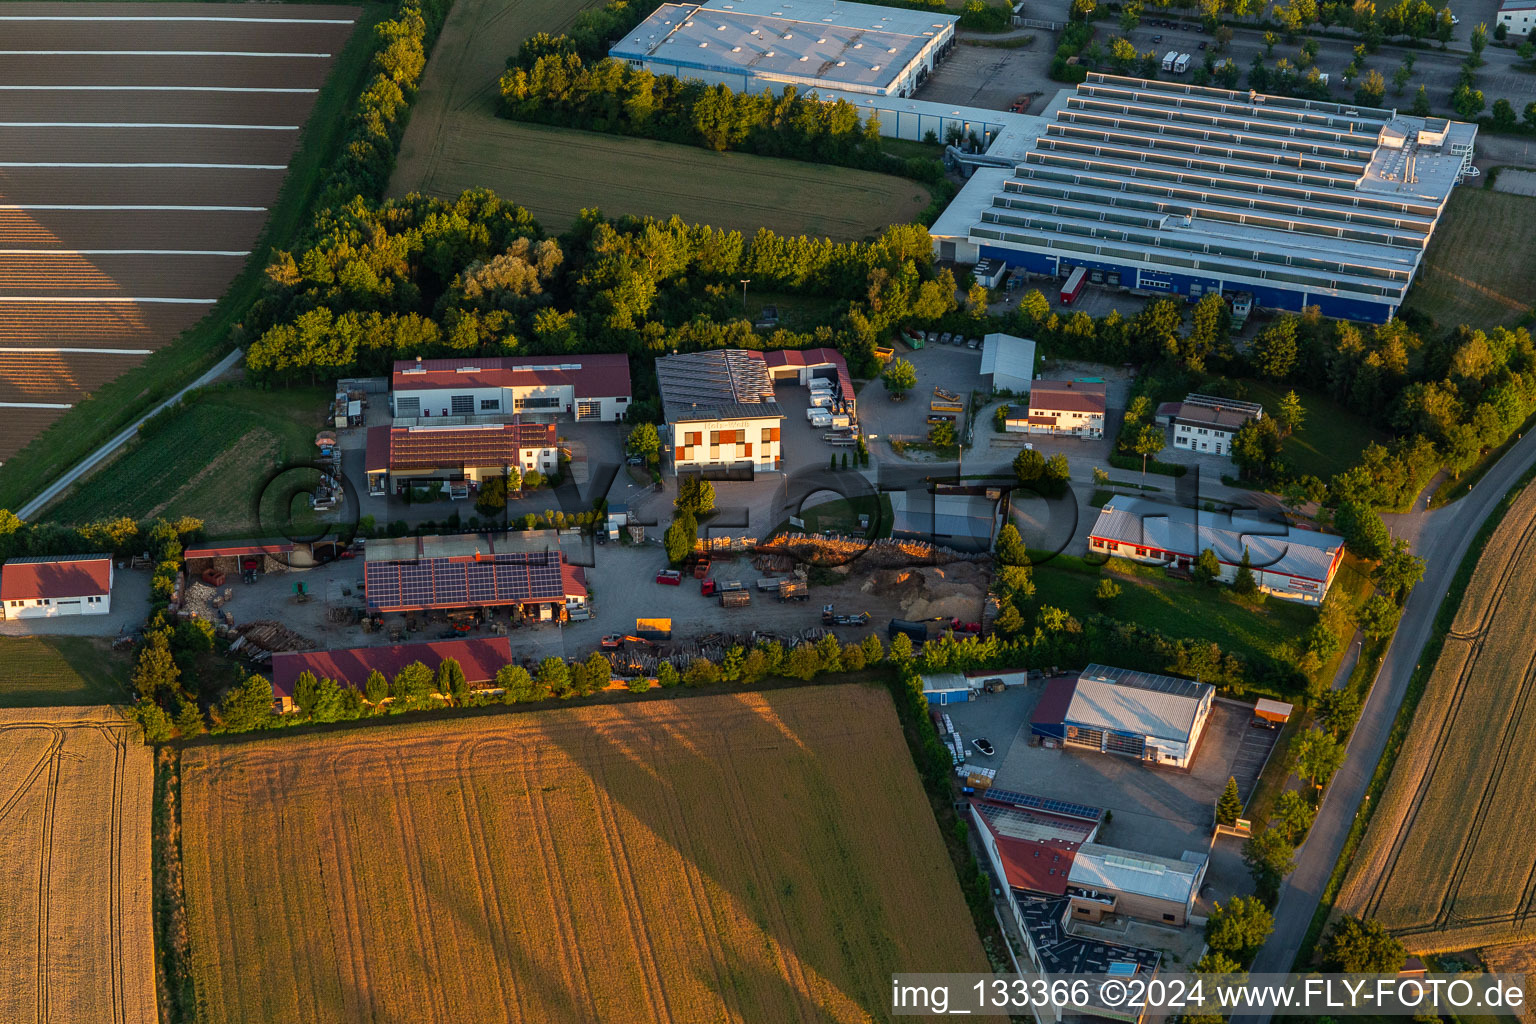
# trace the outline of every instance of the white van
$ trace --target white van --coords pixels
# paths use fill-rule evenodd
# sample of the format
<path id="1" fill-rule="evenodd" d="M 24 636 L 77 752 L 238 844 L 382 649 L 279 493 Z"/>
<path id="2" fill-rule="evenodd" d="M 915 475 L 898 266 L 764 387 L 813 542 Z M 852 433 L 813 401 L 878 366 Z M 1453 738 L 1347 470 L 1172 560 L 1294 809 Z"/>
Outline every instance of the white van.
<path id="1" fill-rule="evenodd" d="M 810 401 L 810 406 L 814 408 L 829 409 L 833 406 L 833 401 L 830 396 L 813 396 Z"/>
<path id="2" fill-rule="evenodd" d="M 808 387 L 813 390 L 826 390 L 830 391 L 833 387 L 833 381 L 820 377 L 811 379 L 808 383 Z"/>
<path id="3" fill-rule="evenodd" d="M 813 409 L 808 411 L 808 417 L 810 425 L 814 428 L 821 429 L 825 429 L 831 426 L 833 417 L 825 410 Z"/>

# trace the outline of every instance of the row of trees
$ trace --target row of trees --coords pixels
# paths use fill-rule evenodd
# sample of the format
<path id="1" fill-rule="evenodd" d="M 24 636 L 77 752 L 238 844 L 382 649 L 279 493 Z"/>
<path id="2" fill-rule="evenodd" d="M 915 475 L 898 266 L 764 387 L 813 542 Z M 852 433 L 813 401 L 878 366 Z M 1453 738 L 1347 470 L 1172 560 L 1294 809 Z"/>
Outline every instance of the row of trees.
<path id="1" fill-rule="evenodd" d="M 824 102 L 813 93 L 803 97 L 792 86 L 776 97 L 771 91 L 734 93 L 729 87 L 659 75 L 608 57 L 589 64 L 574 52 L 544 54 L 530 61 L 526 44 L 518 62 L 500 78 L 501 113 L 512 119 L 648 138 L 723 151 L 739 151 L 898 174 L 933 184 L 943 179 L 943 167 L 937 159 L 917 157 L 904 160 L 883 151 L 877 116 L 861 121 L 858 109 L 846 101 Z"/>
<path id="2" fill-rule="evenodd" d="M 899 322 L 941 319 L 956 308 L 954 276 L 934 270 L 931 241 L 922 226 L 894 225 L 875 241 L 847 243 L 761 231 L 751 236 L 681 222 L 631 219 L 611 222 L 590 210 L 560 242 L 546 238 L 527 212 L 485 191 L 470 191 L 451 203 L 419 196 L 378 203 L 359 198 L 321 214 L 304 249 L 276 253 L 268 269 L 268 288 L 249 315 L 248 367 L 266 381 L 301 381 L 359 372 L 384 373 L 393 359 L 451 354 L 557 354 L 586 351 L 623 351 L 638 355 L 721 347 L 776 348 L 830 346 L 843 352 L 855 374 L 874 371 L 873 347 Z M 827 324 L 808 332 L 757 333 L 729 298 L 743 277 L 766 289 L 827 297 L 848 305 Z M 642 416 L 654 392 L 648 359 L 635 366 Z"/>

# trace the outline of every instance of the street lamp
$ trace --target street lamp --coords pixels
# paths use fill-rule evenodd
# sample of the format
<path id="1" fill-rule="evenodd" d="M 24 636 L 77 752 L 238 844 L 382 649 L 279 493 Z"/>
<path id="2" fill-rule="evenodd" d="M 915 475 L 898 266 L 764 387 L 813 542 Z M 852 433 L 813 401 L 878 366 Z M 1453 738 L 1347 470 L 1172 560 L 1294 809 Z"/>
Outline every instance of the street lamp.
<path id="1" fill-rule="evenodd" d="M 741 279 L 740 284 L 742 285 L 743 305 L 743 311 L 746 312 L 747 308 L 747 302 L 746 298 L 747 290 L 747 286 L 750 282 L 751 279 Z"/>

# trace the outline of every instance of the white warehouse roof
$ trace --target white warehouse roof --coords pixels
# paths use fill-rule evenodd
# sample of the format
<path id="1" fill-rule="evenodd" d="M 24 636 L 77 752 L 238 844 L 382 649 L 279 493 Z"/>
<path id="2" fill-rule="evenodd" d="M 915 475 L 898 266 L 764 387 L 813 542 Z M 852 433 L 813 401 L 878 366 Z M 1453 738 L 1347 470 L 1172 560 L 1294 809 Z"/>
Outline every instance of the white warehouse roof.
<path id="1" fill-rule="evenodd" d="M 1211 685 L 1178 678 L 1093 664 L 1087 667 L 1079 677 L 1064 719 L 1069 724 L 1166 740 L 1190 743 L 1202 703 L 1215 691 Z"/>
<path id="2" fill-rule="evenodd" d="M 762 78 L 819 82 L 867 91 L 891 87 L 934 39 L 951 34 L 958 16 L 934 12 L 882 7 L 841 0 L 708 0 L 702 3 L 665 3 L 610 49 L 609 56 L 623 60 L 655 60 L 697 70 L 744 74 Z"/>
<path id="3" fill-rule="evenodd" d="M 1037 344 L 1032 340 L 1001 333 L 993 333 L 985 336 L 980 369 L 982 375 L 998 375 L 1018 381 L 1028 382 L 1032 379 Z"/>
<path id="4" fill-rule="evenodd" d="M 1324 582 L 1344 540 L 1338 536 L 1302 529 L 1255 514 L 1236 512 L 1211 512 L 1134 497 L 1116 496 L 1104 505 L 1089 536 L 1193 557 L 1209 547 L 1223 564 L 1240 565 L 1246 547 L 1252 568 Z"/>
<path id="5" fill-rule="evenodd" d="M 1048 126 L 1000 184 L 995 175 L 978 175 L 960 192 L 956 217 L 941 217 L 934 233 L 988 246 L 1116 265 L 1284 290 L 1307 290 L 1395 308 L 1410 283 L 1448 197 L 1473 153 L 1476 125 L 1407 115 L 1385 109 L 1091 73 L 1075 91 L 1063 90 L 1043 114 Z"/>
<path id="6" fill-rule="evenodd" d="M 1068 877 L 1070 885 L 1097 890 L 1108 890 L 1151 897 L 1171 902 L 1187 904 L 1193 894 L 1207 858 L 1204 854 L 1190 852 L 1181 860 L 1128 851 L 1093 843 L 1084 843 L 1076 853 Z"/>

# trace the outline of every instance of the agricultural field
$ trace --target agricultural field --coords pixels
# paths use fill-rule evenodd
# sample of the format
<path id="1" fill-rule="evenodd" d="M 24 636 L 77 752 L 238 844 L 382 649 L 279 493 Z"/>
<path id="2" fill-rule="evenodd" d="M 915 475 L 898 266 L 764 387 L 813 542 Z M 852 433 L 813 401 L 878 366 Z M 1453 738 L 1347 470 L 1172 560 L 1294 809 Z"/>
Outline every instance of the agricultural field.
<path id="1" fill-rule="evenodd" d="M 416 1023 L 590 1021 L 883 1021 L 894 970 L 985 971 L 989 968 L 890 701 L 884 689 L 845 685 L 583 707 L 189 747 L 182 756 L 183 852 L 193 971 L 208 1024 L 257 1020 L 410 1020 Z"/>
<path id="2" fill-rule="evenodd" d="M 1528 227 L 1536 212 L 1536 198 L 1498 192 L 1484 188 L 1459 188 L 1453 193 L 1444 216 L 1430 244 L 1416 282 L 1407 298 L 1405 309 L 1429 315 L 1446 331 L 1462 323 L 1481 328 L 1515 324 L 1536 302 L 1536 279 L 1529 271 L 1536 259 L 1536 241 Z"/>
<path id="3" fill-rule="evenodd" d="M 0 403 L 0 459 L 7 459 L 76 403 L 139 364 L 208 314 L 255 249 L 317 95 L 360 13 L 356 7 L 252 5 L 233 18 L 225 5 L 27 4 L 8 5 L 8 56 L 0 75 L 8 118 L 0 133 L 7 164 L 0 190 L 0 298 L 7 312 L 0 330 Z"/>
<path id="4" fill-rule="evenodd" d="M 0 707 L 50 707 L 60 705 L 98 705 L 129 702 L 131 695 L 129 688 L 132 664 L 129 655 L 112 651 L 108 640 L 87 637 L 55 636 L 44 637 L 0 636 Z"/>
<path id="5" fill-rule="evenodd" d="M 466 189 L 485 187 L 528 209 L 552 234 L 566 230 L 583 208 L 597 207 L 609 215 L 680 216 L 687 220 L 750 233 L 765 225 L 779 233 L 825 235 L 839 240 L 864 238 L 891 224 L 910 221 L 931 201 L 929 191 L 918 183 L 888 175 L 740 154 L 723 154 L 680 145 L 511 122 L 496 117 L 499 76 L 524 39 L 538 32 L 563 32 L 582 9 L 598 5 L 596 0 L 459 0 L 433 50 L 391 183 L 390 195 L 403 196 L 414 191 L 452 200 Z"/>
<path id="6" fill-rule="evenodd" d="M 1530 739 L 1536 732 L 1536 659 L 1530 639 L 1536 631 L 1536 487 L 1528 487 L 1510 508 L 1479 561 L 1413 720 L 1411 731 L 1337 903 L 1341 911 L 1377 918 L 1416 953 L 1536 939 L 1536 843 L 1532 843 L 1529 809 L 1536 800 L 1536 760 L 1529 756 Z"/>
<path id="7" fill-rule="evenodd" d="M 107 517 L 128 516 L 137 520 L 188 515 L 202 518 L 210 539 L 275 535 L 281 532 L 253 512 L 255 501 L 278 466 L 317 457 L 314 439 L 332 396 L 323 389 L 297 388 L 267 391 L 236 387 L 199 392 L 185 406 L 158 423 L 149 437 L 135 442 L 110 464 L 111 468 L 79 485 L 43 514 L 46 519 L 66 525 Z"/>
<path id="8" fill-rule="evenodd" d="M 568 229 L 582 209 L 597 206 L 607 215 L 681 216 L 685 221 L 751 233 L 764 226 L 782 234 L 807 234 L 847 241 L 877 234 L 891 223 L 910 222 L 931 200 L 927 188 L 916 182 L 890 175 L 738 153 L 719 153 L 694 147 L 487 118 L 450 127 L 445 133 L 445 157 L 422 191 L 446 199 L 456 198 L 465 188 L 486 187 L 529 210 L 545 229 L 555 234 Z"/>
<path id="9" fill-rule="evenodd" d="M 149 1024 L 157 1019 L 152 918 L 150 821 L 153 781 L 152 752 L 113 708 L 0 709 L 0 915 L 0 952 L 8 965 L 0 977 L 0 1021 L 92 1021 Z"/>

